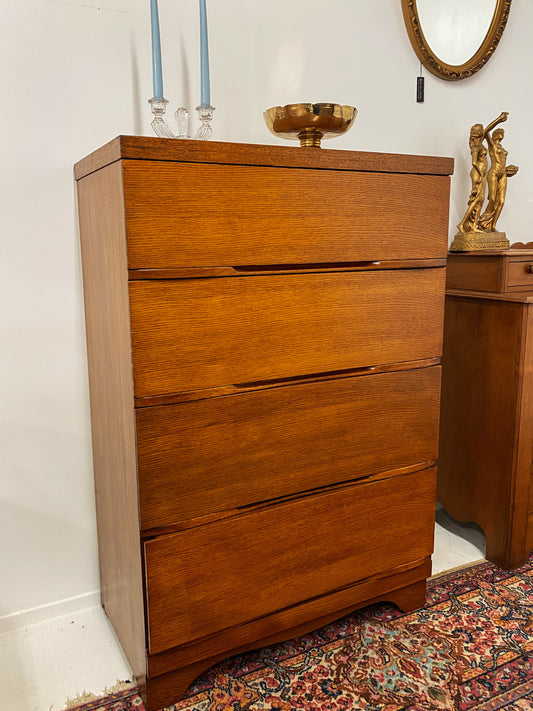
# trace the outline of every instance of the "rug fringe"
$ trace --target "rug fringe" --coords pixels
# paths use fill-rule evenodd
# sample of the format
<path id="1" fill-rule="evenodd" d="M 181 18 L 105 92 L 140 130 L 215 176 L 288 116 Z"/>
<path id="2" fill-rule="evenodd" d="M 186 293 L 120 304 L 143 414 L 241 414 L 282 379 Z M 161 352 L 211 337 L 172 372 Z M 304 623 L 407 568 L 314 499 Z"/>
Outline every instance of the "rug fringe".
<path id="1" fill-rule="evenodd" d="M 63 710 L 73 709 L 89 702 L 97 700 L 97 696 L 91 692 L 82 691 L 82 693 L 72 698 L 68 696 Z"/>
<path id="2" fill-rule="evenodd" d="M 134 683 L 129 680 L 121 680 L 117 679 L 116 683 L 110 687 L 106 686 L 98 696 L 91 692 L 83 691 L 78 695 L 72 698 L 71 697 L 67 697 L 63 711 L 68 711 L 79 707 L 94 701 L 103 700 L 112 695 L 120 692 L 136 688 Z"/>

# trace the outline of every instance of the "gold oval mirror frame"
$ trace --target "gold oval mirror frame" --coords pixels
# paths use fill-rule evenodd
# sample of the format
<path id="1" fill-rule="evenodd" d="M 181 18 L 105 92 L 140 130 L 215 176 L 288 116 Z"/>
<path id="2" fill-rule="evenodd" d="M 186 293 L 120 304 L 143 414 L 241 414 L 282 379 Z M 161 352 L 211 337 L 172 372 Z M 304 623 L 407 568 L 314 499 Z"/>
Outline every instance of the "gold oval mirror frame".
<path id="1" fill-rule="evenodd" d="M 472 57 L 461 65 L 452 65 L 448 64 L 437 57 L 431 48 L 422 30 L 416 0 L 402 0 L 402 7 L 405 24 L 413 48 L 420 61 L 431 73 L 445 80 L 453 81 L 470 77 L 484 66 L 493 54 L 499 42 L 505 28 L 509 14 L 512 0 L 496 0 L 495 10 L 488 30 L 482 43 Z"/>

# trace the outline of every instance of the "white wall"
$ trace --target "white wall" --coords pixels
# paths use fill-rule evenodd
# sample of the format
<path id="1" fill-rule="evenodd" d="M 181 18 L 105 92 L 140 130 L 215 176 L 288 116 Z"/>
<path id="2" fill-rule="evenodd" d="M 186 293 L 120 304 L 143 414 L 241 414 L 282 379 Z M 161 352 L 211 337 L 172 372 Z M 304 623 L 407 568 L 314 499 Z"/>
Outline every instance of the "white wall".
<path id="1" fill-rule="evenodd" d="M 38 606 L 44 618 L 68 604 L 82 607 L 97 594 L 98 580 L 81 278 L 72 166 L 77 160 L 119 134 L 151 134 L 148 100 L 152 94 L 148 0 L 0 0 L 0 91 L 3 106 L 0 116 L 2 167 L 0 174 L 1 264 L 0 375 L 0 620 L 27 619 L 16 613 Z M 361 112 L 351 132 L 324 145 L 325 148 L 455 156 L 457 173 L 452 182 L 451 235 L 464 210 L 469 186 L 468 128 L 475 122 L 487 123 L 503 110 L 510 111 L 504 144 L 521 171 L 510 181 L 506 205 L 498 226 L 513 241 L 530 241 L 533 206 L 533 144 L 530 140 L 533 6 L 532 0 L 514 0 L 505 34 L 493 58 L 479 74 L 462 82 L 444 82 L 426 72 L 426 102 L 421 106 L 414 101 L 419 65 L 404 28 L 399 0 L 268 0 L 208 0 L 212 101 L 215 106 L 215 139 L 253 143 L 284 143 L 268 133 L 261 114 L 269 106 L 299 101 L 332 101 L 356 105 Z M 193 110 L 199 101 L 198 0 L 159 0 L 162 35 L 165 93 L 173 110 L 183 103 Z"/>

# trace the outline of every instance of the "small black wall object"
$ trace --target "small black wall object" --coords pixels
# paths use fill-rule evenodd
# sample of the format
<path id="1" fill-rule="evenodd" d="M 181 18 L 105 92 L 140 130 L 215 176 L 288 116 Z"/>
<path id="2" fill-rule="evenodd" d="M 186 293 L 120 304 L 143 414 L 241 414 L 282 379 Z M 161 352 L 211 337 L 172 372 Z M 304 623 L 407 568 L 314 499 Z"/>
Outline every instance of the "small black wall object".
<path id="1" fill-rule="evenodd" d="M 424 102 L 424 77 L 422 76 L 418 76 L 417 79 L 417 89 L 416 100 L 419 104 Z"/>

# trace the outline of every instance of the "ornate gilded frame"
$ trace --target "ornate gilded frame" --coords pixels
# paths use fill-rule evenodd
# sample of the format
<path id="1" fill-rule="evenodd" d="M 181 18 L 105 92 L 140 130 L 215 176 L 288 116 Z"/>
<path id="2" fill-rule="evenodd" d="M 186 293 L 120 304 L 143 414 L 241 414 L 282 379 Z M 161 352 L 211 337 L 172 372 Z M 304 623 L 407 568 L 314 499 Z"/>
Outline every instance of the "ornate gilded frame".
<path id="1" fill-rule="evenodd" d="M 471 76 L 482 68 L 492 56 L 501 38 L 507 22 L 512 0 L 497 0 L 493 17 L 485 38 L 477 51 L 468 61 L 460 65 L 450 65 L 439 59 L 432 51 L 421 28 L 417 9 L 416 0 L 402 0 L 402 9 L 405 23 L 411 43 L 416 54 L 424 66 L 433 74 L 443 79 L 451 81 L 463 79 Z"/>

